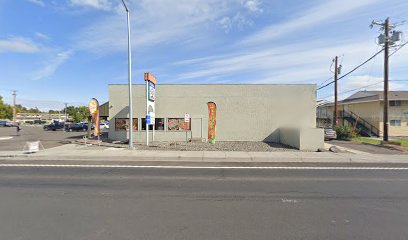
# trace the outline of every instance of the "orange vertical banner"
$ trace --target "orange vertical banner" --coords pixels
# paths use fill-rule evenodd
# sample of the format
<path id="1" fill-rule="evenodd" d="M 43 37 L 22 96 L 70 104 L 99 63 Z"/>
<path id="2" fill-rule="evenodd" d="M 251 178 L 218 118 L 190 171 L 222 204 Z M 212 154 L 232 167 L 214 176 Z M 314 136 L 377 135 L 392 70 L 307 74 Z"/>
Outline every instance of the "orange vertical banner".
<path id="1" fill-rule="evenodd" d="M 92 117 L 92 118 L 95 122 L 94 136 L 99 136 L 100 134 L 100 124 L 99 107 L 99 103 L 97 99 L 93 98 L 90 102 L 89 105 L 89 110 Z M 89 127 L 88 125 L 88 128 L 92 128 L 92 127 L 91 123 Z"/>
<path id="2" fill-rule="evenodd" d="M 214 144 L 215 144 L 216 138 L 216 104 L 213 102 L 207 102 L 209 114 L 208 125 L 208 139 L 209 143 Z"/>

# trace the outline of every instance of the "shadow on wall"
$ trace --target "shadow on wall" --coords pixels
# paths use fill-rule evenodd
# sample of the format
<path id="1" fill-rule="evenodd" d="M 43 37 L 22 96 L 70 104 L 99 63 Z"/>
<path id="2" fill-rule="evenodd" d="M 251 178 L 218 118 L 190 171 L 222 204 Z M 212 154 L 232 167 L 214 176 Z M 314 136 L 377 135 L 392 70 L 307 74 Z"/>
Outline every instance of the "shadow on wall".
<path id="1" fill-rule="evenodd" d="M 268 143 L 280 143 L 280 140 L 279 129 L 277 129 L 275 130 L 263 140 L 263 142 Z"/>

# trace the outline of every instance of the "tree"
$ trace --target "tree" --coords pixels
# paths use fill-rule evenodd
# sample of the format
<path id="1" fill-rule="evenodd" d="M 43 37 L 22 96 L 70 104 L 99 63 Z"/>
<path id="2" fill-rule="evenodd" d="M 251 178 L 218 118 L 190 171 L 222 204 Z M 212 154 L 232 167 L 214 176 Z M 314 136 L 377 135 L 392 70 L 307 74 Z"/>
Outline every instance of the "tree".
<path id="1" fill-rule="evenodd" d="M 66 110 L 67 114 L 73 117 L 74 122 L 79 122 L 87 120 L 89 115 L 90 115 L 89 110 L 86 106 L 76 107 L 72 106 L 68 106 L 66 109 Z M 63 109 L 63 113 L 64 111 L 65 109 Z"/>
<path id="2" fill-rule="evenodd" d="M 13 109 L 10 105 L 6 104 L 3 101 L 3 99 L 0 95 L 0 119 L 10 119 L 10 121 L 13 117 Z"/>

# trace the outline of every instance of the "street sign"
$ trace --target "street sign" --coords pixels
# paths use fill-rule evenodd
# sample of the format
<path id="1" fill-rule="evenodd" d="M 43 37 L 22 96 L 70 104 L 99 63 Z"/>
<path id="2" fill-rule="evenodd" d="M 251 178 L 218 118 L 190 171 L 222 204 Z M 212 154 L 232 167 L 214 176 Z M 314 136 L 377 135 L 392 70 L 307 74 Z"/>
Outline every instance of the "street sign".
<path id="1" fill-rule="evenodd" d="M 184 121 L 187 123 L 190 122 L 190 116 L 187 112 L 184 117 Z"/>
<path id="2" fill-rule="evenodd" d="M 155 100 L 155 84 L 151 82 L 148 82 L 148 100 L 152 102 L 156 101 Z"/>
<path id="3" fill-rule="evenodd" d="M 152 125 L 153 123 L 152 124 L 152 120 L 151 116 L 147 115 L 146 118 L 146 125 Z"/>

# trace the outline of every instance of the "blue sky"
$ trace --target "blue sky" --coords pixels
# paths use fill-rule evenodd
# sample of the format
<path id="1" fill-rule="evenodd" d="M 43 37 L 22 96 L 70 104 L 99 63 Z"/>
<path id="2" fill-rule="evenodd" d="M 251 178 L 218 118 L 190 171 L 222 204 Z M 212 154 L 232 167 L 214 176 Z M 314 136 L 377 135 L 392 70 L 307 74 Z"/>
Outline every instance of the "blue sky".
<path id="1" fill-rule="evenodd" d="M 150 71 L 157 77 L 159 83 L 291 83 L 320 83 L 331 76 L 330 67 L 334 55 L 342 56 L 343 73 L 353 68 L 380 49 L 374 42 L 379 30 L 368 27 L 372 20 L 382 20 L 389 16 L 392 22 L 398 23 L 408 19 L 408 1 L 402 0 L 240 0 L 129 0 L 132 25 L 134 83 L 143 83 L 143 72 Z M 43 110 L 63 108 L 64 101 L 74 105 L 86 104 L 93 96 L 103 102 L 108 100 L 108 84 L 127 83 L 127 46 L 126 15 L 120 0 L 0 0 L 0 93 L 8 103 L 12 102 L 11 90 L 18 89 L 18 102 L 29 107 L 38 107 Z M 339 85 L 341 98 L 352 94 L 349 90 L 377 83 L 382 80 L 382 55 L 341 81 Z M 408 80 L 408 47 L 404 47 L 392 57 L 390 79 L 395 80 Z M 391 83 L 391 90 L 408 90 L 408 82 L 395 81 Z M 318 97 L 332 100 L 332 87 L 319 92 Z M 408 23 L 397 28 L 408 36 Z M 382 88 L 381 84 L 361 89 L 373 90 Z"/>

